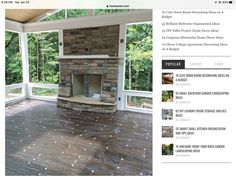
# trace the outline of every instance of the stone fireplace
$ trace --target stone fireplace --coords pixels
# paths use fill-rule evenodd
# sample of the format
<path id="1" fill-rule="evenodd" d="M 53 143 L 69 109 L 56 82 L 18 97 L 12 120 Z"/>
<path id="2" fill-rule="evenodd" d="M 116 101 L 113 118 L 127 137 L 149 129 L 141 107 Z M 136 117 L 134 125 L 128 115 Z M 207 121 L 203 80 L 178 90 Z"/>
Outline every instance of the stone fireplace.
<path id="1" fill-rule="evenodd" d="M 78 110 L 96 112 L 111 113 L 116 111 L 117 94 L 118 84 L 118 72 L 119 58 L 115 57 L 109 57 L 107 58 L 69 58 L 60 58 L 60 79 L 58 101 L 58 106 Z"/>
<path id="2" fill-rule="evenodd" d="M 86 111 L 108 113 L 116 112 L 117 102 L 118 78 L 118 66 L 121 59 L 117 57 L 118 53 L 119 39 L 119 25 L 113 25 L 111 26 L 107 26 L 88 28 L 63 30 L 63 50 L 64 56 L 59 58 L 60 82 L 59 87 L 58 102 L 58 106 L 77 110 Z"/>

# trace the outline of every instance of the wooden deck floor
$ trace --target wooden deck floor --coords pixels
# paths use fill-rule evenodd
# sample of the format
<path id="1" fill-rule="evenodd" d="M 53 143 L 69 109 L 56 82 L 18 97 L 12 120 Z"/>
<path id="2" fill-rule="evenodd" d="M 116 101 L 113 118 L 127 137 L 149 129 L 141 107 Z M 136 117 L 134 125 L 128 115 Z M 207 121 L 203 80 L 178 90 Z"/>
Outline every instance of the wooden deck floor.
<path id="1" fill-rule="evenodd" d="M 28 100 L 18 104 L 6 107 L 6 175 L 152 175 L 152 116 L 147 114 L 143 114 L 128 112 L 122 112 L 118 111 L 114 114 L 103 114 L 83 112 L 59 108 L 54 103 L 39 101 Z"/>

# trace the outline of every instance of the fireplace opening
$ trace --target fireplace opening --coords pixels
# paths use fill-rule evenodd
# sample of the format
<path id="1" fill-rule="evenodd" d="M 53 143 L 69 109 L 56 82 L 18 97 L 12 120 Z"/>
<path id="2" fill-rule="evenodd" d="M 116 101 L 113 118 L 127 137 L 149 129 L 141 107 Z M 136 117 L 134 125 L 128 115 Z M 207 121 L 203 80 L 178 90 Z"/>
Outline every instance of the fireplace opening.
<path id="1" fill-rule="evenodd" d="M 72 80 L 73 96 L 81 96 L 89 98 L 98 99 L 98 100 L 101 99 L 101 95 L 102 79 L 102 75 L 92 74 L 73 74 L 72 76 Z"/>

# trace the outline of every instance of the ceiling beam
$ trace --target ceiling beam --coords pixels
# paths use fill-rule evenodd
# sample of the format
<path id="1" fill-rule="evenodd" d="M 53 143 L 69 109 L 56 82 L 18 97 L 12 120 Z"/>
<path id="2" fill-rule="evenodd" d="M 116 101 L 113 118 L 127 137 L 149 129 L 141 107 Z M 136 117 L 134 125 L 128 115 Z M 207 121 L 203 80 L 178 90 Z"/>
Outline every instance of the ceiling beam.
<path id="1" fill-rule="evenodd" d="M 25 32 L 23 31 L 24 27 L 23 29 L 23 24 L 21 23 L 9 20 L 6 19 L 5 22 L 5 28 L 7 31 L 20 32 Z"/>
<path id="2" fill-rule="evenodd" d="M 24 32 L 34 32 L 47 31 L 60 30 L 67 29 L 84 28 L 102 26 L 121 24 L 134 23 L 144 22 L 148 21 L 152 21 L 152 10 L 139 10 L 135 11 L 136 10 L 133 11 L 117 13 L 92 16 L 87 16 L 75 18 L 59 20 L 50 21 L 42 22 L 27 23 L 23 24 Z"/>

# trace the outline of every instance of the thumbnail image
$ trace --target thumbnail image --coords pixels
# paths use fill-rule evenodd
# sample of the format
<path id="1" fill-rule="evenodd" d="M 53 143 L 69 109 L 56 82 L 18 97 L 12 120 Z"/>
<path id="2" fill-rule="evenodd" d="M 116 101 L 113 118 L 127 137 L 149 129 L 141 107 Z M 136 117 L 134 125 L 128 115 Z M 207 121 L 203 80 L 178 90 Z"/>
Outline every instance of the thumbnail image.
<path id="1" fill-rule="evenodd" d="M 173 91 L 162 91 L 162 102 L 173 102 Z"/>
<path id="2" fill-rule="evenodd" d="M 162 84 L 173 84 L 173 73 L 162 73 Z"/>
<path id="3" fill-rule="evenodd" d="M 162 120 L 173 120 L 173 109 L 162 109 Z"/>
<path id="4" fill-rule="evenodd" d="M 172 138 L 173 136 L 173 126 L 162 126 L 162 137 L 165 138 Z"/>
<path id="5" fill-rule="evenodd" d="M 172 144 L 162 144 L 162 155 L 174 155 L 173 148 L 174 150 L 174 145 Z"/>

